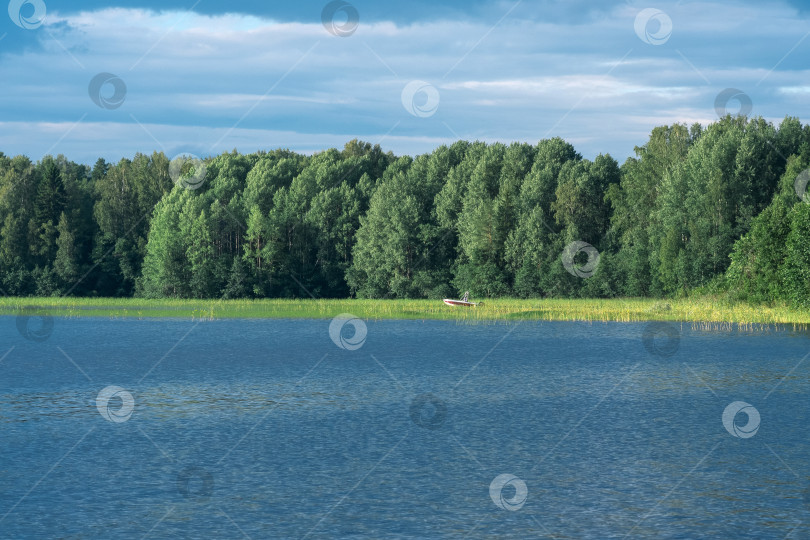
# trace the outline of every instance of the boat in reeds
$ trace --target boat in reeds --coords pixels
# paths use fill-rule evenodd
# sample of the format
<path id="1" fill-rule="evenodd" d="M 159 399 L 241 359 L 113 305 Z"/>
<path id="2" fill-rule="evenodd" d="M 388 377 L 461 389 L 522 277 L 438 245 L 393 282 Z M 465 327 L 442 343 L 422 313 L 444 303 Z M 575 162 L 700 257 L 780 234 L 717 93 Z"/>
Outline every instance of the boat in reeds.
<path id="1" fill-rule="evenodd" d="M 468 290 L 460 300 L 452 299 L 444 299 L 443 302 L 448 305 L 452 306 L 456 306 L 473 307 L 482 304 L 481 302 L 469 302 L 469 292 Z"/>

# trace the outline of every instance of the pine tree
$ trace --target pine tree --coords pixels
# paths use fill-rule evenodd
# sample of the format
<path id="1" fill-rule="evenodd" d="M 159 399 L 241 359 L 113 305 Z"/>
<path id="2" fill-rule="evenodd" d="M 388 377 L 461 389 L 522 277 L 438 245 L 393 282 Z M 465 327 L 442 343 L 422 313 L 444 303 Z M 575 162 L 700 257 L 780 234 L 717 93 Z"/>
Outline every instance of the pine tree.
<path id="1" fill-rule="evenodd" d="M 231 266 L 229 278 L 223 294 L 223 298 L 230 299 L 249 298 L 251 289 L 249 281 L 249 276 L 245 264 L 240 257 L 235 257 Z"/>
<path id="2" fill-rule="evenodd" d="M 57 249 L 53 265 L 53 270 L 61 285 L 64 292 L 72 290 L 79 276 L 78 255 L 75 244 L 75 236 L 70 227 L 64 211 L 60 216 L 58 227 Z"/>
<path id="3" fill-rule="evenodd" d="M 41 263 L 49 264 L 55 255 L 55 242 L 57 235 L 57 225 L 60 215 L 66 207 L 66 195 L 61 173 L 55 161 L 51 156 L 47 156 L 39 165 L 39 181 L 33 209 L 33 220 L 29 223 L 30 243 L 31 251 Z"/>

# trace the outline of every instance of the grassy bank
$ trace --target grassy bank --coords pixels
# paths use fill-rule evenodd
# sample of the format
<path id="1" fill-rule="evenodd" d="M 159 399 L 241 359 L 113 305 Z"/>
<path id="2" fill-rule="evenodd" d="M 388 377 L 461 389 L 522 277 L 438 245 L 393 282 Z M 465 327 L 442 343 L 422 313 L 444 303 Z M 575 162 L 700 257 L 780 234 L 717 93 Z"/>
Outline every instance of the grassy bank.
<path id="1" fill-rule="evenodd" d="M 168 317 L 198 320 L 233 318 L 331 318 L 341 313 L 348 313 L 367 319 L 521 320 L 640 321 L 649 320 L 689 321 L 696 323 L 737 323 L 744 325 L 777 324 L 800 326 L 810 325 L 810 313 L 779 305 L 771 307 L 729 302 L 708 297 L 676 300 L 638 299 L 500 299 L 485 301 L 483 305 L 473 308 L 448 307 L 438 300 L 170 300 L 75 298 L 7 298 L 0 298 L 0 315 L 13 315 L 26 306 L 44 309 L 54 316 L 75 317 L 143 318 Z"/>

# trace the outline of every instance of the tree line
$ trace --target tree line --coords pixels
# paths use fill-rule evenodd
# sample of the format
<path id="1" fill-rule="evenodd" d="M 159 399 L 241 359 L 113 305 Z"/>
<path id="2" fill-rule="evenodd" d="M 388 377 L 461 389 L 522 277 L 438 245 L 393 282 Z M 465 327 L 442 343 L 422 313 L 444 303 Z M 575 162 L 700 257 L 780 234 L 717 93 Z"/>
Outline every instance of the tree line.
<path id="1" fill-rule="evenodd" d="M 562 297 L 668 296 L 712 292 L 757 302 L 783 300 L 797 305 L 810 306 L 810 198 L 800 199 L 810 174 L 810 128 L 788 116 L 777 126 L 763 119 L 728 116 L 708 126 L 678 124 L 654 128 L 647 142 L 621 165 L 607 153 L 589 161 L 561 138 L 508 145 L 461 141 L 414 158 L 383 152 L 379 146 L 359 141 L 309 156 L 285 150 L 242 155 L 235 151 L 196 162 L 184 162 L 179 179 L 164 153 L 140 154 L 112 165 L 100 159 L 91 167 L 48 155 L 35 164 L 28 157 L 0 155 L 0 287 L 4 295 L 206 298 L 318 297 L 441 298 L 469 290 L 473 296 Z M 184 180 L 195 175 L 200 182 L 192 190 Z M 568 254 L 570 245 L 589 248 Z M 570 270 L 588 265 L 588 274 Z"/>

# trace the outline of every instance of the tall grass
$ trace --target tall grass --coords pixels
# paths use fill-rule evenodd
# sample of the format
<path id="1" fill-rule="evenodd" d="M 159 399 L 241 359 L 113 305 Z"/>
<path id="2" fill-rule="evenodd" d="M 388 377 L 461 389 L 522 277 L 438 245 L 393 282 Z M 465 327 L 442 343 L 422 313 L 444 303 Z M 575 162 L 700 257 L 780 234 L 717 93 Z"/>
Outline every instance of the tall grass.
<path id="1" fill-rule="evenodd" d="M 439 300 L 298 300 L 276 299 L 248 300 L 186 300 L 168 299 L 154 300 L 131 298 L 0 298 L 0 315 L 13 315 L 26 306 L 44 309 L 54 316 L 75 317 L 144 318 L 165 317 L 199 320 L 231 318 L 306 318 L 329 319 L 341 313 L 349 313 L 365 319 L 426 319 L 482 321 L 491 320 L 623 321 L 663 320 L 692 322 L 710 328 L 720 328 L 734 324 L 743 328 L 761 325 L 791 325 L 805 328 L 810 322 L 810 313 L 779 304 L 771 306 L 747 304 L 708 297 L 664 300 L 650 299 L 501 299 L 487 300 L 480 306 L 469 308 L 447 306 Z"/>

